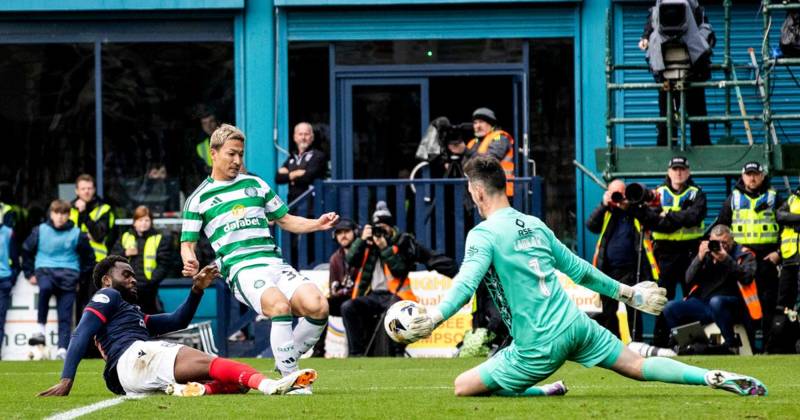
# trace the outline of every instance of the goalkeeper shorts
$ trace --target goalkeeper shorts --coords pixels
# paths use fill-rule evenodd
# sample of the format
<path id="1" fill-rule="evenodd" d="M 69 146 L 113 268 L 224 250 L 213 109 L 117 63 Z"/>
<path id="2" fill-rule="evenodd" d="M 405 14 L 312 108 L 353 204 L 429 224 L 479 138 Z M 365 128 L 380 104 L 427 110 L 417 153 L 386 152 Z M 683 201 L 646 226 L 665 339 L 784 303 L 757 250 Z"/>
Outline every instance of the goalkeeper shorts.
<path id="1" fill-rule="evenodd" d="M 553 340 L 530 349 L 520 349 L 514 343 L 496 353 L 494 357 L 481 364 L 478 368 L 481 380 L 489 390 L 505 389 L 511 391 L 520 392 L 548 377 L 557 370 L 568 360 L 576 362 L 586 367 L 592 367 L 601 363 L 605 366 L 610 366 L 620 355 L 624 347 L 623 343 L 615 336 L 582 312 L 564 332 Z"/>

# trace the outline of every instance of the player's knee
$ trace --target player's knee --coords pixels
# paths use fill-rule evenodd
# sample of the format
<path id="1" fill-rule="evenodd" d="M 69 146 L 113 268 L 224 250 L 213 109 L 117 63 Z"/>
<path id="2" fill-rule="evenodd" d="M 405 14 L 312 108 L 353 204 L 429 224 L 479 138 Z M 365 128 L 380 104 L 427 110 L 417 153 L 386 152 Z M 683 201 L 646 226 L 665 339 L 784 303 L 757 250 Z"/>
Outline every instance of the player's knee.
<path id="1" fill-rule="evenodd" d="M 313 299 L 313 303 L 309 311 L 309 315 L 317 319 L 323 319 L 328 317 L 329 313 L 329 307 L 327 299 L 320 295 Z"/>
<path id="2" fill-rule="evenodd" d="M 291 314 L 291 308 L 289 302 L 284 298 L 266 299 L 262 297 L 262 311 L 265 316 L 270 317 L 289 315 Z"/>

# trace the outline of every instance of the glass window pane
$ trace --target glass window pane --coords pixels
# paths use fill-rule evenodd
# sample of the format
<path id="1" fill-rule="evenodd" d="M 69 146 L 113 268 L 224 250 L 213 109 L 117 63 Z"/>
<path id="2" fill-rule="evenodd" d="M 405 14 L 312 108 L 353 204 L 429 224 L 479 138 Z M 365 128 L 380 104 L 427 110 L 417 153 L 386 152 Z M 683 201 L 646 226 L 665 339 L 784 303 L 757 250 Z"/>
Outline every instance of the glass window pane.
<path id="1" fill-rule="evenodd" d="M 183 201 L 210 171 L 204 159 L 204 143 L 218 122 L 234 122 L 233 43 L 123 43 L 104 45 L 102 55 L 103 79 L 104 167 L 106 195 L 128 216 L 137 205 L 146 204 L 157 216 L 175 216 L 179 214 Z"/>
<path id="2" fill-rule="evenodd" d="M 59 185 L 62 184 L 62 198 L 70 200 L 74 197 L 74 180 L 81 173 L 95 174 L 94 56 L 92 44 L 26 44 L 22 45 L 0 45 L 0 81 L 0 123 L 4 128 L 4 151 L 0 166 L 0 201 L 17 204 L 29 209 L 33 219 L 38 219 L 51 200 L 59 197 Z"/>
<path id="3" fill-rule="evenodd" d="M 518 63 L 522 61 L 522 51 L 523 39 L 482 39 L 480 40 L 419 40 L 343 42 L 335 44 L 336 65 L 377 65 L 400 64 L 491 63 Z"/>

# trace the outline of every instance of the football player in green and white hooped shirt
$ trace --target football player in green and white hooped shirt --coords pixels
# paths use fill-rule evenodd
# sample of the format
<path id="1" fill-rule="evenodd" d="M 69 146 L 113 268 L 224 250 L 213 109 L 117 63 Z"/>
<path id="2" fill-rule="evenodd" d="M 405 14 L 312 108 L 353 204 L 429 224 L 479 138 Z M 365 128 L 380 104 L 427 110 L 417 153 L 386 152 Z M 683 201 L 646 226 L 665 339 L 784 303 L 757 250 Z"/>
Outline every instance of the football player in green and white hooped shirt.
<path id="1" fill-rule="evenodd" d="M 316 343 L 327 323 L 328 311 L 327 301 L 315 284 L 284 262 L 269 230 L 268 221 L 274 221 L 284 230 L 295 233 L 308 233 L 332 228 L 338 222 L 338 215 L 333 212 L 324 214 L 318 219 L 309 219 L 288 214 L 288 208 L 267 183 L 255 176 L 242 174 L 245 135 L 237 128 L 224 123 L 213 132 L 210 141 L 212 165 L 212 174 L 194 191 L 185 204 L 181 240 L 181 253 L 184 276 L 193 276 L 199 269 L 195 248 L 201 228 L 208 238 L 216 254 L 218 265 L 236 299 L 272 320 L 270 342 L 278 370 L 285 376 L 296 371 L 299 358 Z M 292 315 L 303 317 L 292 331 Z"/>
<path id="2" fill-rule="evenodd" d="M 505 177 L 499 162 L 491 157 L 475 157 L 464 167 L 470 194 L 484 221 L 470 231 L 467 238 L 465 257 L 451 289 L 439 306 L 422 309 L 409 326 L 412 341 L 430 335 L 434 327 L 450 317 L 469 300 L 481 280 L 485 281 L 513 338 L 512 343 L 486 362 L 459 375 L 455 381 L 455 394 L 461 396 L 494 394 L 505 395 L 562 395 L 567 388 L 553 389 L 553 385 L 538 387 L 534 385 L 554 372 L 568 359 L 588 367 L 599 365 L 632 379 L 694 385 L 706 385 L 742 395 L 766 395 L 767 391 L 763 384 L 754 378 L 722 371 L 697 368 L 665 357 L 651 357 L 646 359 L 624 346 L 620 340 L 580 311 L 560 286 L 555 270 L 563 272 L 577 283 L 648 313 L 659 314 L 666 303 L 666 290 L 651 282 L 642 282 L 632 287 L 615 281 L 569 251 L 542 221 L 511 208 L 505 193 Z"/>

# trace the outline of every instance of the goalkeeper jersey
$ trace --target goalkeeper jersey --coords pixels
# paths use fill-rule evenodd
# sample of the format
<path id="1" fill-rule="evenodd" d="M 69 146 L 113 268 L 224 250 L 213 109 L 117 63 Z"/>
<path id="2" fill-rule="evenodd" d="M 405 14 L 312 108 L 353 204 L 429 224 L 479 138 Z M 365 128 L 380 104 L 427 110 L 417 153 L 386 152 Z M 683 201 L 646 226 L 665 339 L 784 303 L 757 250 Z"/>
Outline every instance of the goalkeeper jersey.
<path id="1" fill-rule="evenodd" d="M 508 206 L 497 211 L 470 231 L 467 238 L 465 257 L 452 287 L 439 307 L 445 319 L 449 318 L 470 299 L 481 280 L 485 282 L 518 349 L 525 350 L 550 341 L 560 334 L 580 315 L 580 311 L 561 287 L 555 269 L 563 272 L 577 283 L 608 296 L 616 296 L 619 284 L 575 255 L 558 240 L 550 229 L 538 218 L 524 214 Z"/>
<path id="2" fill-rule="evenodd" d="M 278 219 L 288 213 L 288 208 L 265 181 L 255 176 L 240 174 L 232 180 L 226 181 L 213 180 L 210 176 L 189 196 L 184 208 L 181 242 L 197 242 L 201 228 L 209 240 L 215 252 L 222 274 L 227 278 L 233 278 L 242 268 L 254 265 L 268 264 L 281 257 L 280 251 L 270 233 L 268 221 Z"/>

